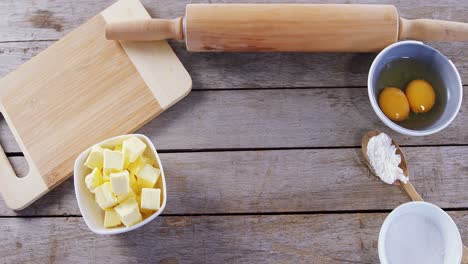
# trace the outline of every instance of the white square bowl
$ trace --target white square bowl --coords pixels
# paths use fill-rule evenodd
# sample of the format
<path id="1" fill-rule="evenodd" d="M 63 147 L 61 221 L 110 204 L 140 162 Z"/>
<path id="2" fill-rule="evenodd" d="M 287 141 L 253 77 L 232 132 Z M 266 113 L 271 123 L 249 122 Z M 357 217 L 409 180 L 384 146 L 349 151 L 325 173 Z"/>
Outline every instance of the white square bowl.
<path id="1" fill-rule="evenodd" d="M 75 162 L 74 169 L 74 180 L 75 192 L 79 208 L 83 217 L 85 222 L 92 232 L 102 235 L 108 235 L 128 232 L 136 229 L 148 223 L 158 217 L 164 209 L 166 204 L 167 196 L 164 169 L 154 145 L 148 137 L 140 134 L 129 134 L 108 139 L 96 144 L 102 147 L 112 148 L 121 143 L 126 139 L 133 136 L 137 137 L 146 143 L 147 147 L 144 154 L 154 160 L 158 163 L 161 174 L 156 184 L 161 186 L 162 198 L 161 208 L 143 221 L 135 225 L 128 227 L 105 228 L 103 224 L 104 220 L 104 210 L 101 209 L 95 201 L 94 194 L 87 189 L 85 182 L 85 176 L 91 172 L 91 169 L 87 168 L 84 163 L 87 158 L 92 147 L 91 146 L 79 155 Z"/>

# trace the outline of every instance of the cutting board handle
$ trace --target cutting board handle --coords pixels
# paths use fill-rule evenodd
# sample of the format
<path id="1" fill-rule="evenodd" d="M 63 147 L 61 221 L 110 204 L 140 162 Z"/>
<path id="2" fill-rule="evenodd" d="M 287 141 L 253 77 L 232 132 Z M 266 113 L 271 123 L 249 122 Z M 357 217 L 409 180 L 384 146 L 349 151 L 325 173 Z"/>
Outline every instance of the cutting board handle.
<path id="1" fill-rule="evenodd" d="M 40 175 L 28 160 L 29 172 L 25 177 L 19 178 L 16 174 L 2 147 L 0 146 L 0 193 L 7 206 L 14 210 L 20 210 L 31 204 L 35 199 L 33 198 L 45 192 L 49 189 L 44 182 Z"/>
<path id="2" fill-rule="evenodd" d="M 4 185 L 3 182 L 4 179 L 13 178 L 13 177 L 18 178 L 10 162 L 3 149 L 1 145 L 0 146 L 0 176 L 1 174 L 0 183 L 0 193 L 4 193 L 2 191 Z"/>
<path id="3" fill-rule="evenodd" d="M 399 27 L 399 39 L 410 39 L 424 41 L 468 41 L 468 23 L 455 22 L 449 21 L 426 19 L 417 19 L 411 20 L 400 18 Z"/>
<path id="4" fill-rule="evenodd" d="M 168 39 L 183 40 L 183 18 L 179 17 L 171 20 L 167 19 L 143 19 L 128 21 L 108 23 L 105 30 L 106 38 L 110 40 L 135 41 L 143 41 L 164 40 Z"/>

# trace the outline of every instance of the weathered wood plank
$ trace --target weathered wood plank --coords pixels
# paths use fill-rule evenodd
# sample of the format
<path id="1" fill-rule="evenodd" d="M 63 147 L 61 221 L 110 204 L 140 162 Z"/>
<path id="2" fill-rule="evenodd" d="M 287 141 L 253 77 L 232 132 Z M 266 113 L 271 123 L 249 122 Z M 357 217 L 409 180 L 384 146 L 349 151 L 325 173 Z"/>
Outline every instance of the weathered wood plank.
<path id="1" fill-rule="evenodd" d="M 462 111 L 451 125 L 442 132 L 426 137 L 407 137 L 391 132 L 375 115 L 369 103 L 366 89 L 359 88 L 325 89 L 260 90 L 236 91 L 194 91 L 183 100 L 138 131 L 149 136 L 157 145 L 159 150 L 180 150 L 193 149 L 272 148 L 348 146 L 359 146 L 361 137 L 367 130 L 378 129 L 387 132 L 403 145 L 468 144 L 468 132 L 466 128 L 468 121 L 468 104 L 462 104 Z M 0 141 L 6 152 L 15 152 L 19 151 L 4 120 L 0 120 Z M 468 97 L 468 90 L 465 88 L 465 97 Z"/>
<path id="2" fill-rule="evenodd" d="M 185 50 L 185 45 L 178 43 L 171 43 L 174 50 L 191 75 L 194 83 L 194 89 L 262 88 L 297 87 L 334 87 L 367 86 L 367 75 L 372 62 L 376 55 L 372 53 L 345 53 L 341 54 L 337 53 L 190 53 Z M 453 61 L 460 73 L 463 83 L 468 83 L 468 43 L 429 43 L 434 47 L 442 52 Z"/>
<path id="3" fill-rule="evenodd" d="M 409 200 L 398 187 L 387 185 L 370 175 L 367 169 L 362 164 L 360 149 L 326 149 L 324 150 L 293 150 L 259 151 L 181 153 L 164 153 L 160 155 L 165 167 L 168 187 L 168 203 L 165 214 L 255 213 L 273 212 L 306 212 L 346 210 L 370 210 L 391 209 Z M 426 200 L 446 208 L 468 208 L 468 177 L 468 168 L 465 163 L 468 147 L 424 147 L 422 148 L 405 148 L 411 172 L 411 181 Z M 18 215 L 22 216 L 41 215 L 80 215 L 75 199 L 72 180 L 70 179 L 25 210 L 16 213 L 0 202 L 0 215 Z M 19 173 L 24 175 L 26 171 L 24 157 L 13 157 L 13 163 Z"/>
<path id="4" fill-rule="evenodd" d="M 285 53 L 275 54 L 267 53 L 235 54 L 217 53 L 187 53 L 183 43 L 173 43 L 176 52 L 192 76 L 195 89 L 206 88 L 212 89 L 225 88 L 274 88 L 281 87 L 366 86 L 367 73 L 374 54 L 301 54 Z M 20 1 L 9 0 L 0 2 L 0 17 L 8 18 L 0 21 L 0 41 L 24 41 L 58 39 L 113 2 L 112 0 L 84 1 L 49 0 L 39 1 L 24 0 Z M 449 19 L 468 22 L 464 10 L 468 9 L 468 2 L 448 0 L 434 3 L 425 3 L 422 8 L 417 0 L 407 1 L 353 1 L 353 3 L 384 3 L 397 5 L 401 15 L 410 18 L 422 17 L 426 18 Z M 53 42 L 36 42 L 18 43 L 0 43 L 0 73 L 2 77 L 51 44 Z M 466 54 L 468 43 L 443 43 L 433 45 L 452 59 L 459 69 L 464 83 L 468 82 L 468 58 Z M 153 16 L 168 18 L 183 15 L 186 2 L 209 2 L 207 1 L 178 1 L 166 0 L 152 1 L 148 0 L 143 2 Z M 319 1 L 295 1 L 306 3 L 326 3 L 326 0 Z M 210 1 L 214 2 L 253 2 L 251 1 Z M 282 2 L 280 1 L 253 1 L 257 2 Z M 343 0 L 336 3 L 350 3 Z"/>
<path id="5" fill-rule="evenodd" d="M 180 59 L 193 78 L 194 90 L 207 89 L 254 88 L 303 87 L 332 87 L 367 86 L 367 74 L 375 54 L 354 54 L 350 53 L 342 54 L 332 53 L 328 54 L 306 53 L 190 53 L 186 51 L 184 44 L 172 42 L 172 46 Z M 52 44 L 52 40 L 42 42 L 22 42 L 0 43 L 0 76 L 4 76 Z M 439 43 L 433 45 L 453 60 L 459 71 L 464 83 L 468 83 L 468 57 L 466 53 L 468 44 L 462 43 Z"/>
<path id="6" fill-rule="evenodd" d="M 0 258 L 6 263 L 35 263 L 39 262 L 94 263 L 112 262 L 121 263 L 273 263 L 378 263 L 377 245 L 379 229 L 387 214 L 373 214 L 284 215 L 278 216 L 233 216 L 161 217 L 138 230 L 115 236 L 98 236 L 91 233 L 81 218 L 38 218 L 0 219 L 0 232 L 6 239 L 0 240 Z M 468 215 L 466 211 L 449 213 L 458 224 L 463 240 L 468 241 Z"/>

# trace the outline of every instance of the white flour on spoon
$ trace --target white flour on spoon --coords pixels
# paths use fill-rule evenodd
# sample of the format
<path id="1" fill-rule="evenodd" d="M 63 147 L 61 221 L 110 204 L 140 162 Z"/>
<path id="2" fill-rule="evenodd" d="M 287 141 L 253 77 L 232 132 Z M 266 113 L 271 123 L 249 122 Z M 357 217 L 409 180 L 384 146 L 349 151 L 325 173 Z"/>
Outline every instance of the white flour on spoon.
<path id="1" fill-rule="evenodd" d="M 379 178 L 383 181 L 388 184 L 393 184 L 397 179 L 404 183 L 407 183 L 409 179 L 404 175 L 403 170 L 398 166 L 401 162 L 401 156 L 398 154 L 396 154 L 396 147 L 392 144 L 392 140 L 388 135 L 384 133 L 380 133 L 380 134 L 371 138 L 368 143 L 367 148 L 367 155 L 370 163 L 373 169 Z"/>

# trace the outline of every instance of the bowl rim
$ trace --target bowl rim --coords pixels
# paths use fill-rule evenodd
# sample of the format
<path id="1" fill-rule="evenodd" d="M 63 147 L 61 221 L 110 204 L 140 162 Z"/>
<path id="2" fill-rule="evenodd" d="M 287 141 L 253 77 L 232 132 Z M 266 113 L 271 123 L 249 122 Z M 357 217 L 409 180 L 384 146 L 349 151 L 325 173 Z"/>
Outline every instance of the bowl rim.
<path id="1" fill-rule="evenodd" d="M 369 70 L 367 85 L 368 95 L 371 104 L 374 111 L 379 118 L 382 122 L 393 130 L 402 134 L 410 136 L 421 136 L 430 135 L 438 132 L 442 130 L 448 126 L 455 119 L 459 112 L 461 107 L 463 95 L 463 87 L 460 75 L 456 67 L 453 62 L 442 53 L 438 50 L 420 41 L 407 40 L 405 41 L 401 41 L 388 46 L 384 49 L 377 55 L 373 61 Z M 447 120 L 443 121 L 441 125 L 431 129 L 421 130 L 414 130 L 402 127 L 391 120 L 383 113 L 379 106 L 374 93 L 374 89 L 372 89 L 371 80 L 374 75 L 378 62 L 380 62 L 382 57 L 390 50 L 399 46 L 404 45 L 420 45 L 425 48 L 432 50 L 439 54 L 448 61 L 450 66 L 455 74 L 456 80 L 458 84 L 458 88 L 460 93 L 456 106 L 456 111 Z"/>
<path id="2" fill-rule="evenodd" d="M 107 139 L 97 143 L 91 146 L 86 149 L 75 159 L 74 170 L 74 189 L 79 209 L 84 220 L 89 229 L 94 233 L 101 235 L 109 235 L 123 233 L 132 231 L 145 225 L 153 220 L 161 214 L 164 210 L 166 205 L 167 199 L 167 191 L 165 179 L 164 169 L 157 151 L 152 141 L 146 136 L 142 134 L 124 134 Z M 161 180 L 163 195 L 163 201 L 159 210 L 144 220 L 135 225 L 128 227 L 122 227 L 103 229 L 98 229 L 92 228 L 86 214 L 82 212 L 88 209 L 81 203 L 82 195 L 77 186 L 78 182 L 82 178 L 77 175 L 78 168 L 83 167 L 84 160 L 87 156 L 92 147 L 96 145 L 103 145 L 109 142 L 120 139 L 135 136 L 144 139 L 146 144 L 150 147 L 155 156 L 158 163 L 161 174 Z"/>
<path id="3" fill-rule="evenodd" d="M 459 229 L 455 222 L 453 220 L 448 213 L 436 205 L 427 202 L 421 201 L 411 201 L 413 202 L 408 202 L 400 205 L 390 212 L 385 219 L 381 227 L 379 232 L 378 243 L 378 251 L 379 259 L 382 264 L 388 264 L 387 256 L 385 252 L 385 239 L 388 229 L 390 225 L 395 219 L 397 211 L 401 210 L 406 207 L 427 207 L 425 208 L 435 209 L 435 213 L 436 212 L 441 215 L 449 221 L 449 225 L 455 228 L 457 234 L 456 238 L 456 242 L 459 246 L 458 253 L 458 263 L 461 261 L 463 253 L 463 245 Z"/>

